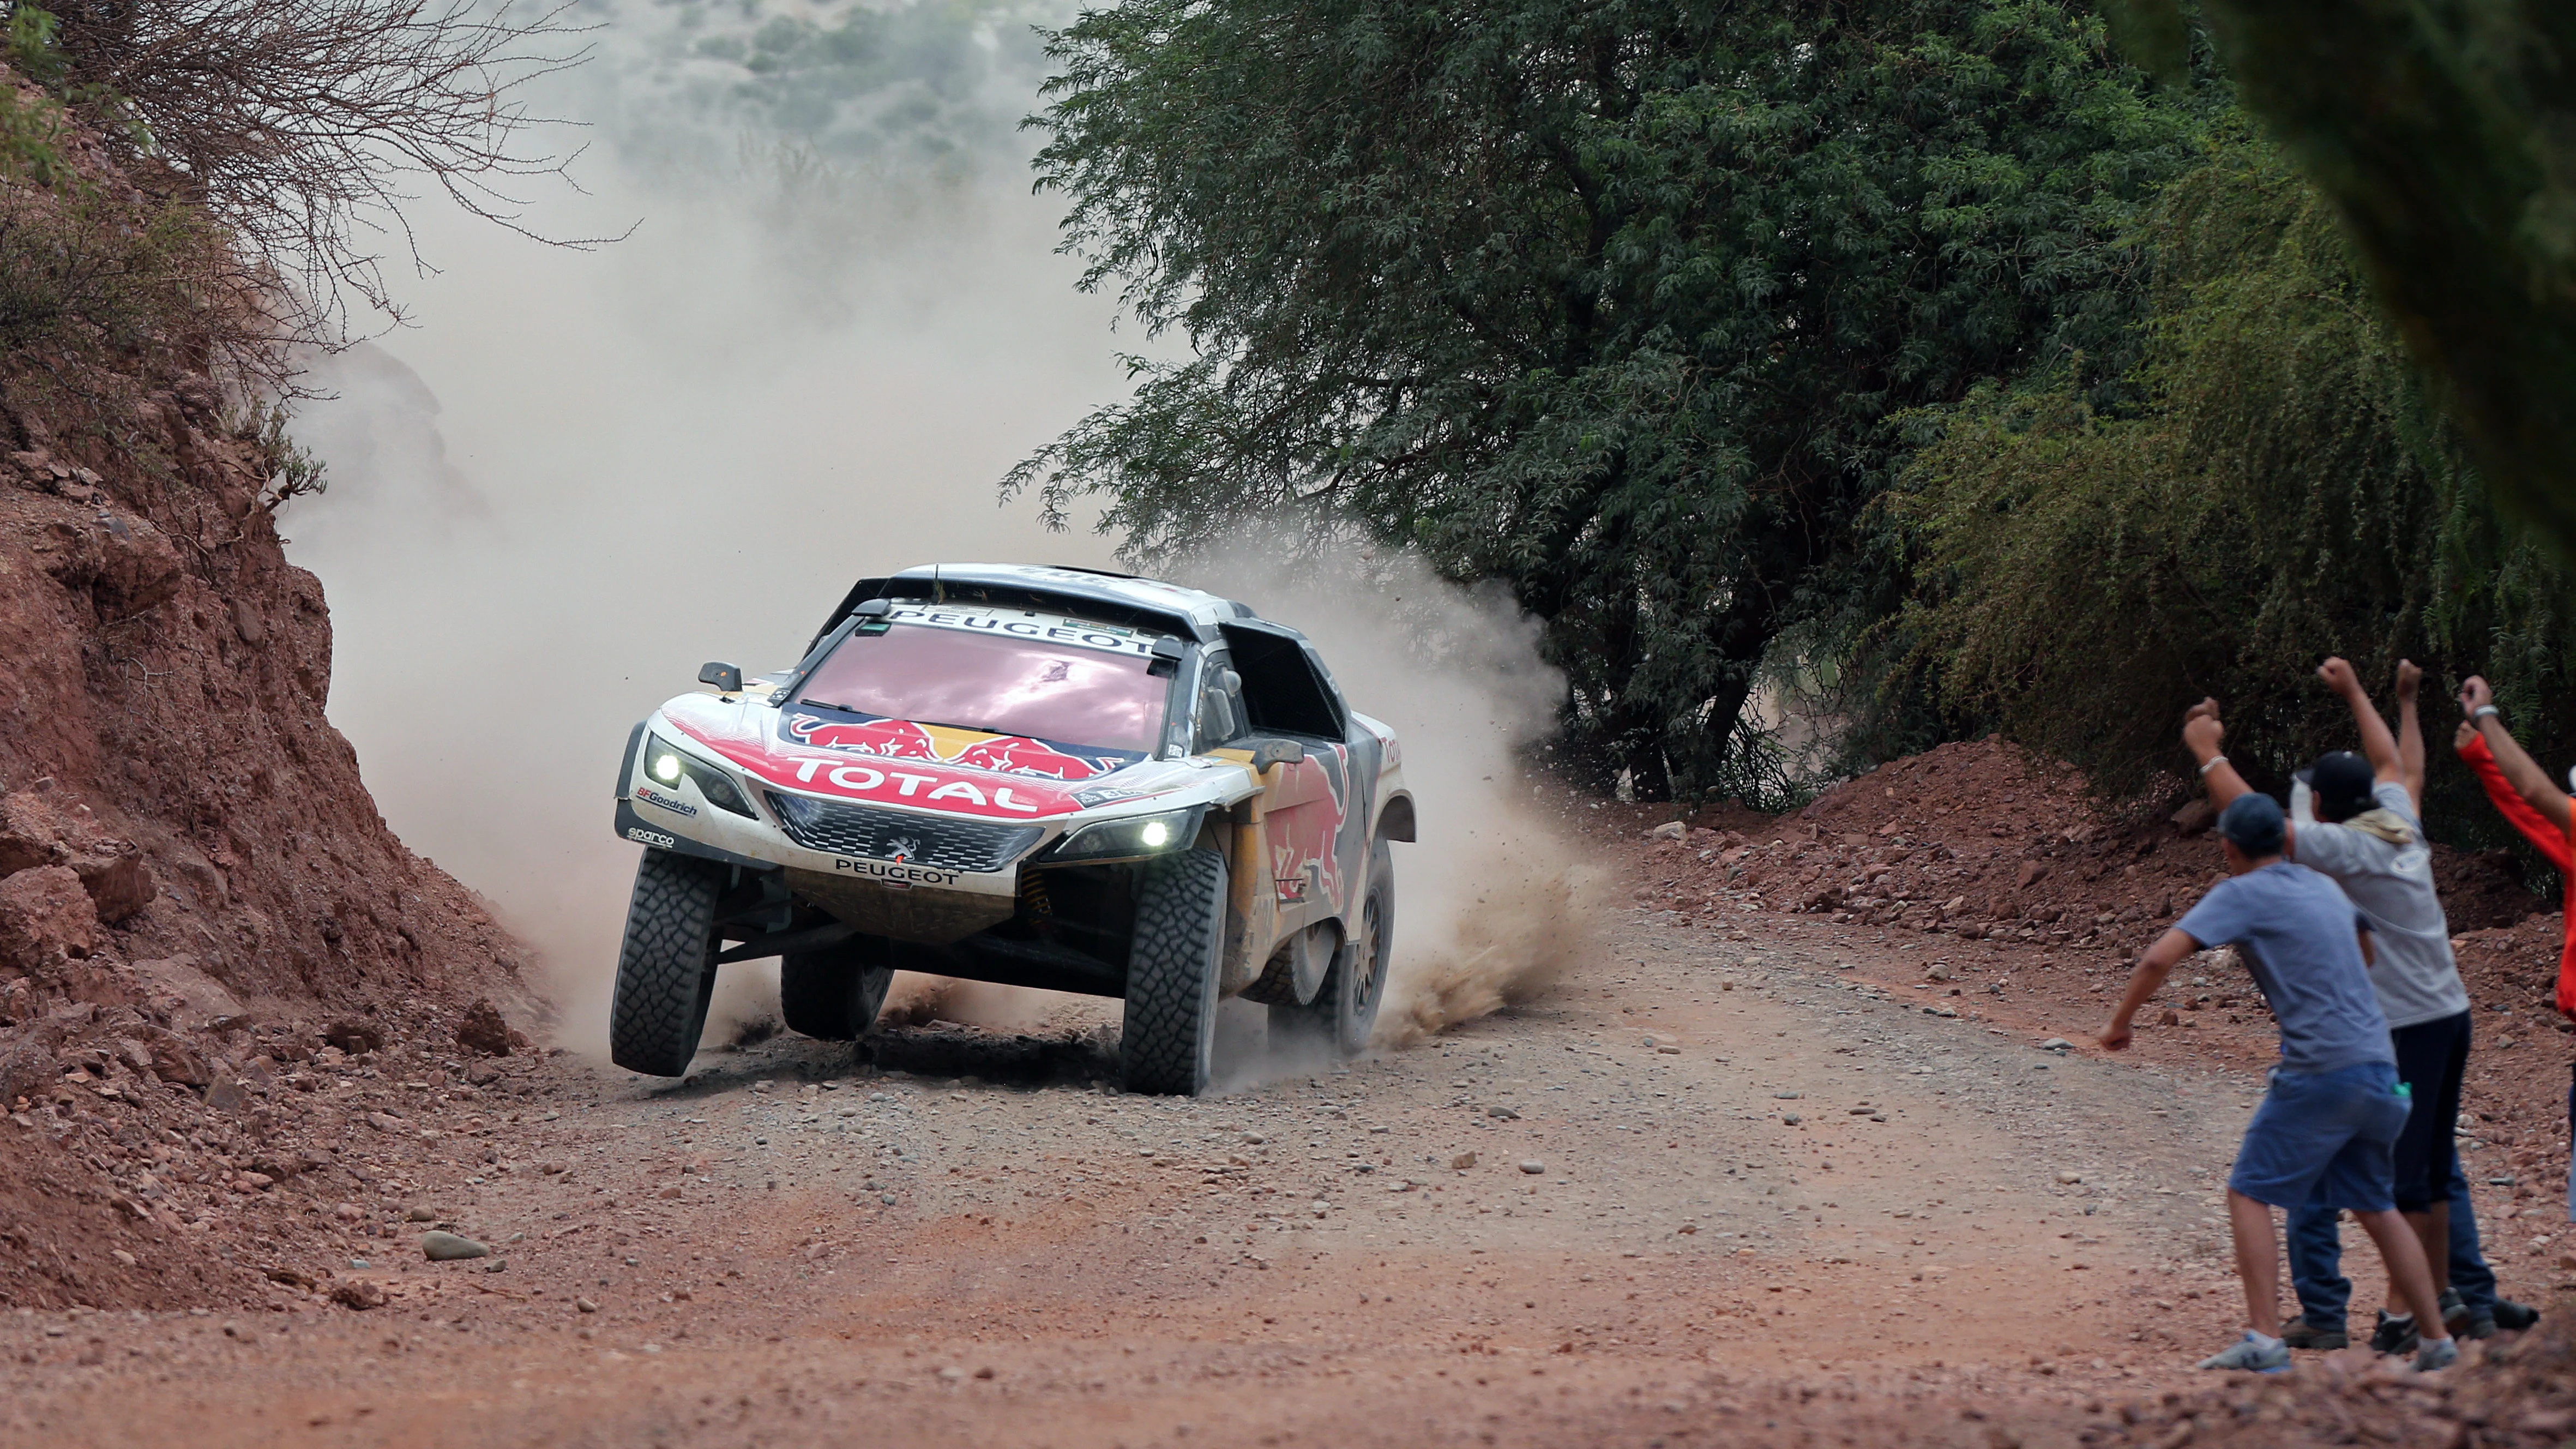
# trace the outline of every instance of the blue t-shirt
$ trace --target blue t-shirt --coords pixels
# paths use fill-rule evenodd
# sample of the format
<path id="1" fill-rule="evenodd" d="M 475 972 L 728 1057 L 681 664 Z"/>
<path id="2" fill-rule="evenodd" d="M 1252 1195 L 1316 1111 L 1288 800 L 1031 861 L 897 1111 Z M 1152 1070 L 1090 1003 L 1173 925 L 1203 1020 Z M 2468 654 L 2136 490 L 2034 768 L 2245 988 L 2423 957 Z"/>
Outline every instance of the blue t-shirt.
<path id="1" fill-rule="evenodd" d="M 2389 1029 L 2358 944 L 2356 932 L 2368 925 L 2335 880 L 2305 866 L 2283 861 L 2220 882 L 2176 926 L 2204 947 L 2235 945 L 2272 1008 L 2280 1029 L 2282 1068 L 2295 1072 L 2324 1072 L 2369 1062 L 2395 1063 Z"/>

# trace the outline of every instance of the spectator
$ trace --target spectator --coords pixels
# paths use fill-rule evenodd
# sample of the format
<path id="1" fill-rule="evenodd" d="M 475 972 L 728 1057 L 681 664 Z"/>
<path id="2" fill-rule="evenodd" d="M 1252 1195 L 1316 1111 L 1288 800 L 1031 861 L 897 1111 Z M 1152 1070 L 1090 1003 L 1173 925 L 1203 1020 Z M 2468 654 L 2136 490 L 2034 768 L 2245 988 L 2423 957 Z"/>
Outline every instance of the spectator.
<path id="1" fill-rule="evenodd" d="M 2317 672 L 2352 711 L 2367 757 L 2340 751 L 2321 756 L 2300 778 L 2314 797 L 2317 820 L 2286 827 L 2284 856 L 2331 877 L 2365 918 L 2377 947 L 2369 976 L 2391 1029 L 2399 1079 L 2409 1087 L 2414 1108 L 2394 1149 L 2394 1200 L 2416 1234 L 2447 1317 L 2469 1317 L 2449 1284 L 2449 1184 L 2456 1162 L 2454 1132 L 2471 1035 L 2471 1005 L 2457 972 L 2419 818 L 2424 752 L 2419 728 L 2409 728 L 2411 750 L 2393 736 L 2345 660 L 2330 657 Z M 2215 702 L 2205 700 L 2185 729 L 2214 803 L 2223 807 L 2249 789 L 2220 753 Z M 2413 1314 L 2380 1312 L 2372 1343 L 2380 1352 L 2405 1353 L 2413 1346 L 2420 1322 Z M 2336 1323 L 2310 1323 L 2304 1308 L 2292 1332 L 2318 1347 L 2330 1341 Z M 2401 694 L 2409 722 L 2417 670 L 2401 667 Z M 2293 1241 L 2304 1254 L 2306 1208 L 2294 1204 Z"/>
<path id="2" fill-rule="evenodd" d="M 2282 1337 L 2292 1348 L 2341 1349 L 2348 1341 L 2343 1325 L 2352 1285 L 2340 1272 L 2340 1212 L 2304 1206 L 2289 1216 L 2287 1254 L 2294 1292 L 2303 1312 L 2283 1326 Z M 2539 1309 L 2500 1296 L 2492 1268 L 2485 1261 L 2465 1173 L 2455 1165 L 2449 1187 L 2450 1227 L 2448 1266 L 2452 1291 L 2442 1299 L 2446 1329 L 2458 1337 L 2483 1339 L 2500 1329 L 2525 1330 L 2537 1323 Z"/>
<path id="3" fill-rule="evenodd" d="M 2134 1013 L 2161 987 L 2174 965 L 2194 951 L 2221 944 L 2237 946 L 2278 1021 L 2281 1058 L 2243 1140 L 2229 1183 L 2228 1204 L 2236 1261 L 2246 1299 L 2246 1327 L 2240 1342 L 2202 1362 L 2202 1368 L 2278 1372 L 2289 1366 L 2289 1349 L 2278 1336 L 2278 1259 L 2270 1208 L 2289 1209 L 2313 1201 L 2354 1212 L 2379 1249 L 2392 1281 L 2424 1324 L 2417 1367 L 2437 1369 L 2456 1360 L 2456 1345 L 2443 1330 L 2421 1245 L 2393 1204 L 2393 1150 L 2409 1114 L 2387 1025 L 2368 973 L 2368 923 L 2331 880 L 2284 859 L 2285 820 L 2269 797 L 2244 793 L 2223 811 L 2218 826 L 2230 874 L 2143 955 L 2099 1043 L 2109 1051 L 2127 1047 Z M 2213 710 L 2195 710 L 2185 735 L 2216 745 L 2219 724 Z"/>
<path id="4" fill-rule="evenodd" d="M 2487 681 L 2474 675 L 2461 686 L 2460 701 L 2467 718 L 2458 751 L 2478 774 L 2497 808 L 2560 869 L 2565 891 L 2566 931 L 2555 989 L 2555 1008 L 2563 1015 L 2576 1018 L 2576 869 L 2571 869 L 2571 855 L 2576 855 L 2576 832 L 2569 794 L 2558 789 L 2504 727 Z M 2571 1158 L 2568 1201 L 2569 1220 L 2576 1223 L 2576 1158 Z M 2572 1074 L 2569 1101 L 2570 1127 L 2576 1127 L 2576 1074 Z M 2571 771 L 2570 786 L 2576 786 L 2576 771 Z"/>

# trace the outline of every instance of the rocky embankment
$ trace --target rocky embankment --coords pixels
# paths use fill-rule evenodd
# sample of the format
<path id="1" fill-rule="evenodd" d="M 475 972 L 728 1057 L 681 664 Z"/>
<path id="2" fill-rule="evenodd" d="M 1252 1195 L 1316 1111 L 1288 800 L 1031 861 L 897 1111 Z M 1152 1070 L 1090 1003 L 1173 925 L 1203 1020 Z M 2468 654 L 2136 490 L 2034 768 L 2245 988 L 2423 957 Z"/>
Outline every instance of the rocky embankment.
<path id="1" fill-rule="evenodd" d="M 156 336 L 142 345 L 20 357 L 0 374 L 0 1145 L 0 1305 L 163 1305 L 250 1281 L 225 1236 L 248 1209 L 314 1169 L 292 1155 L 299 1073 L 375 1068 L 378 1054 L 398 1047 L 466 1063 L 457 1032 L 511 1049 L 505 1015 L 530 1024 L 514 944 L 463 887 L 404 848 L 375 812 L 352 749 L 325 719 L 333 639 L 319 583 L 285 560 L 273 510 L 281 441 L 217 382 L 203 353 Z M 90 147 L 79 157 L 103 193 L 131 192 Z M 146 1269 L 141 1238 L 174 1242 Z"/>

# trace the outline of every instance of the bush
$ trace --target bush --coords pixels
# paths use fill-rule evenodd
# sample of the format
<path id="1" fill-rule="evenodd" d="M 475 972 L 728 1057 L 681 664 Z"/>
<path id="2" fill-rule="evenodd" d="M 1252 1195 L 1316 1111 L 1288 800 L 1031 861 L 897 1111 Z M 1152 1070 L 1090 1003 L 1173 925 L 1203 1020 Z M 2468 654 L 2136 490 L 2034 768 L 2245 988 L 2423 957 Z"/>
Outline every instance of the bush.
<path id="1" fill-rule="evenodd" d="M 1913 669 L 1956 730 L 2000 726 L 2022 741 L 2080 763 L 2108 791 L 2129 794 L 2185 761 L 2176 738 L 2182 710 L 2205 694 L 2225 704 L 2230 758 L 2257 783 L 2280 789 L 2290 771 L 2324 749 L 2352 746 L 2351 720 L 2312 674 L 2328 653 L 2351 657 L 2384 704 L 2399 657 L 2427 667 L 2429 753 L 2439 762 L 2457 713 L 2438 696 L 2470 672 L 2488 673 L 2526 742 L 2553 757 L 2576 745 L 2565 701 L 2572 665 L 2563 572 L 2491 511 L 2457 432 L 2441 418 L 2397 337 L 2371 303 L 2328 207 L 2262 145 L 2239 137 L 2161 198 L 2150 231 L 2158 269 L 2155 317 L 2135 380 L 2149 404 L 2132 416 L 2103 416 L 2059 378 L 1979 391 L 1912 462 L 1890 511 L 1915 541 L 1917 594 L 1895 625 Z M 2437 833 L 2479 835 L 2489 818 L 2464 770 L 2434 771 L 2449 801 L 2430 822 Z"/>
<path id="2" fill-rule="evenodd" d="M 185 204 L 121 201 L 73 180 L 53 189 L 0 181 L 0 356 L 15 356 L 36 345 L 122 352 L 144 343 L 157 332 L 201 330 L 192 326 L 224 302 L 224 281 L 233 264 L 203 213 Z"/>

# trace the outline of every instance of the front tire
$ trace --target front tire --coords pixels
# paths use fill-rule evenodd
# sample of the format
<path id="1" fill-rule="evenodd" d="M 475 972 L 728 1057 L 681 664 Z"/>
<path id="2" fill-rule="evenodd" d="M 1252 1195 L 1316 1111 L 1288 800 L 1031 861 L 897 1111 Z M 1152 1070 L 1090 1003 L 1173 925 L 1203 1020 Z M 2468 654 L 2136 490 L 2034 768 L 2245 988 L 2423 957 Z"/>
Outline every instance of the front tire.
<path id="1" fill-rule="evenodd" d="M 859 937 L 821 950 L 784 955 L 781 964 L 781 1013 L 788 1028 L 802 1035 L 828 1041 L 851 1041 L 863 1035 L 875 1021 L 888 994 L 894 970 L 886 961 L 888 943 L 879 938 Z"/>
<path id="2" fill-rule="evenodd" d="M 1126 985 L 1121 1060 L 1123 1085 L 1131 1092 L 1167 1095 L 1198 1095 L 1211 1082 L 1228 875 L 1221 855 L 1193 848 L 1143 866 L 1135 893 L 1135 925 Z"/>
<path id="3" fill-rule="evenodd" d="M 638 865 L 613 994 L 610 1027 L 612 1061 L 642 1075 L 684 1077 L 703 1031 L 715 978 L 719 944 L 715 916 L 728 879 L 728 866 L 648 847 Z"/>

